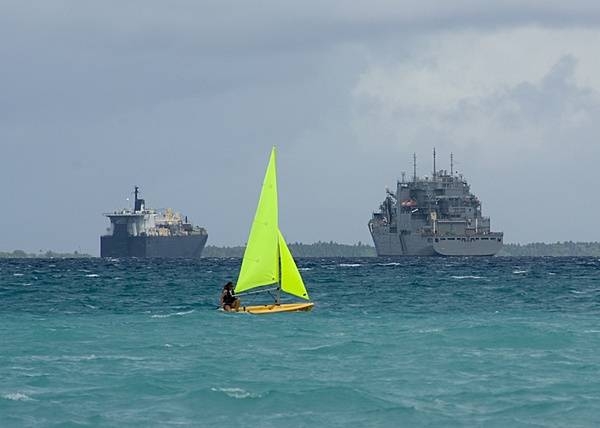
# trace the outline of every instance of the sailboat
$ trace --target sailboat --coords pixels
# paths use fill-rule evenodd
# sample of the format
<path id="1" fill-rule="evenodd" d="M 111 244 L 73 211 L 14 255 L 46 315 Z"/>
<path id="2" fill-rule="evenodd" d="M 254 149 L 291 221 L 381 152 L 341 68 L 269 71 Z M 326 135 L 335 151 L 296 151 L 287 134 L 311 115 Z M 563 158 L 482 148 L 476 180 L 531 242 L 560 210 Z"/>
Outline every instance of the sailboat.
<path id="1" fill-rule="evenodd" d="M 276 169 L 276 150 L 273 146 L 267 168 L 258 204 L 250 232 L 235 290 L 236 296 L 253 293 L 247 291 L 258 288 L 254 293 L 262 290 L 275 293 L 273 303 L 253 306 L 240 306 L 237 312 L 247 312 L 255 314 L 262 314 L 282 312 L 310 311 L 315 304 L 309 301 L 309 297 L 298 268 L 281 232 L 278 223 L 278 199 Z M 306 300 L 299 303 L 281 303 L 281 292 Z"/>

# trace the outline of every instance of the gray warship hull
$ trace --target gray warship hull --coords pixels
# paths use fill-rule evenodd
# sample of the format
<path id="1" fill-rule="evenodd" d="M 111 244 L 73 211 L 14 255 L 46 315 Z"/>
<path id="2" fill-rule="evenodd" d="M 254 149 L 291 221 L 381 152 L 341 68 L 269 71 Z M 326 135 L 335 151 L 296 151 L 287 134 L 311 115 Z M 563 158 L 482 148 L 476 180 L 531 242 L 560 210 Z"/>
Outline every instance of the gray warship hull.
<path id="1" fill-rule="evenodd" d="M 150 258 L 186 258 L 199 259 L 207 241 L 207 235 L 192 235 L 188 236 L 127 236 L 123 237 L 105 236 L 101 236 L 101 257 L 127 257 Z"/>
<path id="2" fill-rule="evenodd" d="M 415 234 L 407 235 L 402 235 L 395 233 L 390 233 L 389 230 L 372 230 L 371 233 L 378 256 L 386 256 L 390 257 L 399 256 L 492 256 L 498 253 L 502 247 L 503 243 L 502 234 L 498 234 L 483 236 L 463 236 L 443 237 L 423 236 Z"/>

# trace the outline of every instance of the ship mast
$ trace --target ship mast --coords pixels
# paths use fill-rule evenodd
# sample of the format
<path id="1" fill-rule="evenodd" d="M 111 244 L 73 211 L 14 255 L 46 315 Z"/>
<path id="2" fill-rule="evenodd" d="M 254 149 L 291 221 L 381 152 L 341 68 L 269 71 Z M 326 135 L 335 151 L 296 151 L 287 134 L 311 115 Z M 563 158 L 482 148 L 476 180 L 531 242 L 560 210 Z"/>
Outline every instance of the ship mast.
<path id="1" fill-rule="evenodd" d="M 436 151 L 434 146 L 433 151 L 433 173 L 432 178 L 433 176 L 433 181 L 437 180 L 436 179 Z"/>
<path id="2" fill-rule="evenodd" d="M 450 156 L 450 163 L 451 165 L 450 164 L 451 170 L 451 176 L 453 176 L 453 153 L 451 153 Z"/>
<path id="3" fill-rule="evenodd" d="M 417 180 L 417 158 L 416 153 L 413 153 L 413 182 L 416 182 Z"/>

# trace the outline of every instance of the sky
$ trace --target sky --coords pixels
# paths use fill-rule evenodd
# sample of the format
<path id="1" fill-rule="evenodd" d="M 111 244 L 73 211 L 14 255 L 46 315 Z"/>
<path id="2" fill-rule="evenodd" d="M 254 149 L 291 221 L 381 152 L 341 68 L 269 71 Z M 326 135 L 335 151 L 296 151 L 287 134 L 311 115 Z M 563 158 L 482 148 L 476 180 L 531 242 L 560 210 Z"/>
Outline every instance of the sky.
<path id="1" fill-rule="evenodd" d="M 139 185 L 148 207 L 176 209 L 208 230 L 211 245 L 240 245 L 246 242 L 271 146 L 278 146 L 280 226 L 289 242 L 335 241 L 345 243 L 372 243 L 366 223 L 403 171 L 412 172 L 412 154 L 417 153 L 419 175 L 432 174 L 431 150 L 436 147 L 438 168 L 449 168 L 450 153 L 454 153 L 455 167 L 467 178 L 494 230 L 505 232 L 505 242 L 598 241 L 600 124 L 600 3 L 590 1 L 462 1 L 446 2 L 307 0 L 300 2 L 264 1 L 59 1 L 47 2 L 0 0 L 0 201 L 2 228 L 0 250 L 99 252 L 99 238 L 110 224 L 103 213 L 131 205 L 133 186 Z"/>

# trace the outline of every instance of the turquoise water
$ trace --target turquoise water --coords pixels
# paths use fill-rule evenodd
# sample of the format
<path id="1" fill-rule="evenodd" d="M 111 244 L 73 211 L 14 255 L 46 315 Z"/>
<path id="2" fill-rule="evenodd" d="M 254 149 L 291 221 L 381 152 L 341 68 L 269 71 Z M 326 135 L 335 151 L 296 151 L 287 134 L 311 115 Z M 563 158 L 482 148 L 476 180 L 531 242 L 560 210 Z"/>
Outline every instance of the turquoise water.
<path id="1" fill-rule="evenodd" d="M 527 259 L 411 258 L 399 260 L 375 259 L 301 259 L 298 263 L 316 306 L 313 312 L 259 316 L 223 313 L 214 309 L 223 283 L 236 277 L 239 260 L 164 261 L 122 260 L 0 260 L 0 427 L 107 426 L 253 426 L 276 427 L 419 426 L 578 427 L 600 425 L 600 262 L 594 258 Z"/>

